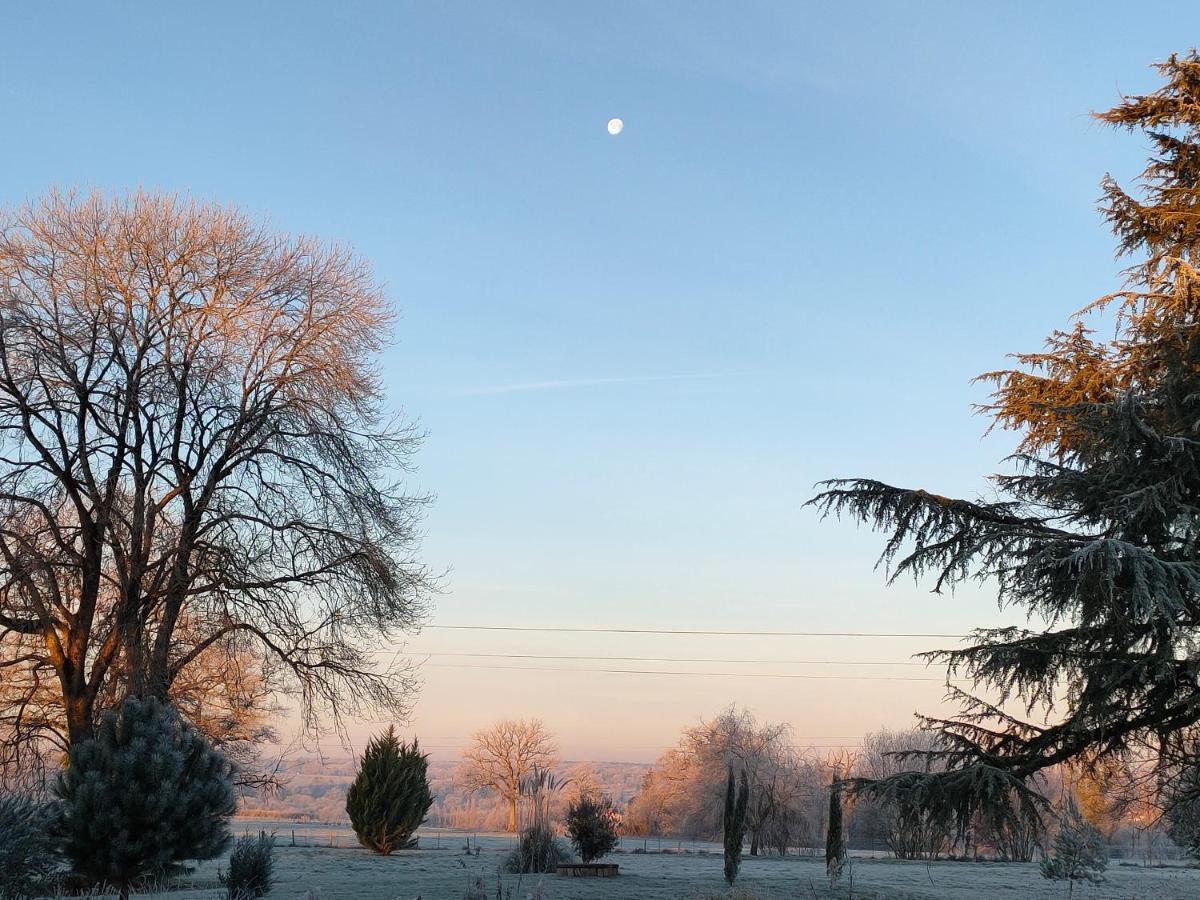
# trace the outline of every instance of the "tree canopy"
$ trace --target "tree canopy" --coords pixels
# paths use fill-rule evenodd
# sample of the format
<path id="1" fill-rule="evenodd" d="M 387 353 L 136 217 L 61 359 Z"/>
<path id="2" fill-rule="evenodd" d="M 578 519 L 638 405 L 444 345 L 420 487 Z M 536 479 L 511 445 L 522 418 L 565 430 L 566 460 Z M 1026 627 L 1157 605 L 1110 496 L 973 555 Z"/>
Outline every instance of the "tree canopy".
<path id="1" fill-rule="evenodd" d="M 518 802 L 525 778 L 541 769 L 547 769 L 557 762 L 558 747 L 553 737 L 541 720 L 535 718 L 527 720 L 503 720 L 475 733 L 470 747 L 464 751 L 460 774 L 463 784 L 472 791 L 487 790 L 496 791 L 505 801 L 508 807 L 507 831 L 515 833 L 517 829 Z"/>
<path id="2" fill-rule="evenodd" d="M 1134 753 L 1165 767 L 1187 750 L 1200 715 L 1200 434 L 1200 59 L 1194 51 L 1158 65 L 1165 84 L 1151 95 L 1129 97 L 1096 118 L 1109 125 L 1146 134 L 1154 151 L 1135 193 L 1105 177 L 1101 210 L 1116 235 L 1119 254 L 1132 258 L 1120 289 L 1087 305 L 1071 328 L 1051 335 L 1043 352 L 1018 354 L 1016 367 L 982 375 L 995 389 L 988 410 L 997 425 L 1020 435 L 1011 467 L 992 477 L 996 497 L 966 501 L 862 478 L 829 481 L 811 502 L 825 515 L 846 515 L 888 534 L 881 560 L 892 576 L 928 576 L 937 591 L 974 578 L 995 584 L 1001 606 L 1021 608 L 1046 627 L 977 629 L 964 646 L 929 654 L 974 685 L 972 690 L 947 687 L 962 708 L 958 716 L 922 720 L 941 737 L 933 753 L 945 771 L 913 771 L 855 785 L 861 791 L 909 800 L 965 827 L 974 809 L 1016 795 L 1013 815 L 1032 814 L 1039 801 L 1026 779 L 1056 762 L 1085 766 Z M 1113 339 L 1101 340 L 1086 322 L 1106 310 L 1116 322 Z"/>
<path id="3" fill-rule="evenodd" d="M 275 233 L 232 209 L 144 192 L 117 198 L 53 194 L 25 207 L 0 212 L 0 663 L 5 688 L 0 709 L 1 737 L 10 749 L 53 735 L 65 746 L 90 737 L 104 708 L 128 694 L 166 698 L 190 683 L 194 665 L 220 651 L 300 695 L 309 725 L 349 707 L 376 707 L 402 717 L 412 695 L 412 680 L 403 666 L 377 670 L 371 652 L 420 622 L 431 579 L 415 557 L 422 497 L 407 494 L 401 481 L 419 435 L 386 416 L 375 356 L 385 346 L 392 314 L 368 266 L 345 249 Z"/>

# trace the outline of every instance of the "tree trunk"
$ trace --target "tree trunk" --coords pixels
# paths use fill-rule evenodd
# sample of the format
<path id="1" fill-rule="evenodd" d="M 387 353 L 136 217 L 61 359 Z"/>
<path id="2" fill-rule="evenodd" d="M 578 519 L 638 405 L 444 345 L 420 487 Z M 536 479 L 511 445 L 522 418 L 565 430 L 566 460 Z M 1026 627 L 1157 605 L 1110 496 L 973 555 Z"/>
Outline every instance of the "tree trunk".
<path id="1" fill-rule="evenodd" d="M 93 737 L 92 702 L 85 696 L 80 696 L 64 691 L 64 704 L 66 719 L 68 743 L 71 747 Z"/>
<path id="2" fill-rule="evenodd" d="M 517 799 L 511 796 L 508 800 L 508 818 L 507 831 L 510 833 L 517 833 Z"/>

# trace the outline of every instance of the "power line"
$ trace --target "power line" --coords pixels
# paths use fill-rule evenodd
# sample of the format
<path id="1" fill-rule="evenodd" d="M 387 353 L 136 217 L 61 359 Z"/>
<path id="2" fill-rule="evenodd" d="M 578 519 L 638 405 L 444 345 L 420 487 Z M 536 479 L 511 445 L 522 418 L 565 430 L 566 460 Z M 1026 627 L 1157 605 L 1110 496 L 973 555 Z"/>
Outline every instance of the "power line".
<path id="1" fill-rule="evenodd" d="M 754 678 L 773 678 L 819 680 L 921 681 L 946 683 L 943 678 L 903 676 L 867 676 L 779 673 L 715 672 L 708 672 L 598 668 L 583 668 L 536 666 L 513 666 L 460 663 L 431 663 L 428 667 L 526 671 L 544 671 L 567 672 L 590 674 L 618 674 L 649 675 Z"/>
<path id="2" fill-rule="evenodd" d="M 456 657 L 546 660 L 645 662 L 711 663 L 726 664 L 830 665 L 869 666 L 913 666 L 926 667 L 927 663 L 908 661 L 805 660 L 709 658 L 681 658 L 675 657 L 576 655 L 512 654 L 507 653 L 430 651 L 418 652 L 407 654 L 413 657 Z"/>
<path id="3" fill-rule="evenodd" d="M 665 635 L 782 637 L 917 638 L 963 639 L 968 635 L 940 633 L 833 632 L 805 631 L 749 631 L 615 628 L 472 625 L 424 625 L 423 629 L 560 633 L 650 634 Z"/>

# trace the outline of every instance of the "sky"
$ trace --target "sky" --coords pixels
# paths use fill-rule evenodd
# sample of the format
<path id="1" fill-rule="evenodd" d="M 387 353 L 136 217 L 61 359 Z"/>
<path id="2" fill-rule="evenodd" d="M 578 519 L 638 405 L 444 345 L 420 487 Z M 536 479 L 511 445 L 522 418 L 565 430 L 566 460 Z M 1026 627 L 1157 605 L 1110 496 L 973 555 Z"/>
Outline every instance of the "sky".
<path id="1" fill-rule="evenodd" d="M 1118 285 L 1119 262 L 1095 207 L 1104 173 L 1129 183 L 1147 155 L 1143 138 L 1099 128 L 1088 114 L 1157 85 L 1149 65 L 1195 40 L 1200 12 L 1178 4 L 1072 3 L 305 3 L 27 3 L 8 6 L 0 36 L 0 204 L 18 204 L 51 188 L 160 189 L 236 205 L 281 229 L 348 245 L 370 261 L 401 316 L 380 368 L 389 404 L 427 433 L 410 486 L 436 495 L 426 520 L 423 558 L 445 577 L 430 625 L 959 634 L 974 626 L 1023 622 L 1020 611 L 998 609 L 986 585 L 941 595 L 873 569 L 882 539 L 804 508 L 821 478 L 857 475 L 974 498 L 1015 443 L 971 410 L 986 394 L 972 376 L 1005 365 L 1006 353 L 1033 349 L 1088 301 Z M 829 638 L 470 631 L 430 627 L 396 650 L 423 662 L 414 719 L 404 728 L 437 753 L 454 754 L 476 729 L 502 717 L 542 717 L 570 759 L 651 761 L 686 727 L 736 701 L 766 720 L 790 722 L 802 745 L 852 745 L 865 730 L 910 725 L 913 712 L 942 710 L 940 673 L 910 665 L 912 652 L 954 642 L 929 638 Z M 614 656 L 753 662 L 615 662 Z M 628 669 L 694 673 L 654 675 L 573 670 Z"/>

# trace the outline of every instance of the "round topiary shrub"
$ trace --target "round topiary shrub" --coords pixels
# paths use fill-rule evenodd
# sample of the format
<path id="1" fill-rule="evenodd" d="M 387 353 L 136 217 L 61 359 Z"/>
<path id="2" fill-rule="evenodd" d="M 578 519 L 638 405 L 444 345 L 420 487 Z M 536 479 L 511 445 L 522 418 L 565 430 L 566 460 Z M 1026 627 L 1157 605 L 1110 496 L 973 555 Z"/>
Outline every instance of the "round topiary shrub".
<path id="1" fill-rule="evenodd" d="M 607 855 L 615 849 L 619 841 L 616 826 L 616 811 L 610 798 L 595 799 L 585 794 L 569 805 L 567 816 L 567 832 L 572 845 L 584 863 L 590 863 Z"/>
<path id="2" fill-rule="evenodd" d="M 235 811 L 231 764 L 167 704 L 153 699 L 130 698 L 104 715 L 94 738 L 77 743 L 70 751 L 67 767 L 53 787 L 57 798 L 52 827 L 74 871 L 89 882 L 116 885 L 126 897 L 130 886 L 142 879 L 162 877 L 176 871 L 184 860 L 207 860 L 222 854 L 230 842 L 228 821 Z"/>
<path id="3" fill-rule="evenodd" d="M 416 739 L 411 746 L 398 740 L 393 726 L 386 733 L 370 740 L 361 760 L 358 773 L 347 794 L 346 807 L 352 826 L 361 845 L 385 856 L 397 850 L 417 847 L 415 835 L 433 801 L 427 777 L 428 756 L 421 753 Z"/>

